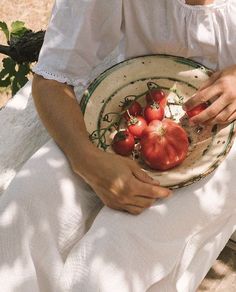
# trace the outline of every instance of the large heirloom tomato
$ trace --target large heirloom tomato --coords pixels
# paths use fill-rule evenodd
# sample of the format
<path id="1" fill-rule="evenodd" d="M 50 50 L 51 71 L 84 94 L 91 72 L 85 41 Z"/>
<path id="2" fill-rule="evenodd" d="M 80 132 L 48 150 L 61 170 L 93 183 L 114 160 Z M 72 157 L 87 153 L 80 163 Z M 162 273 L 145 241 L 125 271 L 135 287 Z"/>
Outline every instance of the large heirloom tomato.
<path id="1" fill-rule="evenodd" d="M 151 122 L 144 130 L 140 141 L 141 151 L 141 155 L 145 162 L 152 168 L 158 170 L 165 170 L 170 169 L 178 165 L 183 162 L 187 155 L 189 145 L 188 138 L 187 134 L 183 128 L 173 121 L 169 119 L 165 119 L 161 121 L 156 120 Z"/>

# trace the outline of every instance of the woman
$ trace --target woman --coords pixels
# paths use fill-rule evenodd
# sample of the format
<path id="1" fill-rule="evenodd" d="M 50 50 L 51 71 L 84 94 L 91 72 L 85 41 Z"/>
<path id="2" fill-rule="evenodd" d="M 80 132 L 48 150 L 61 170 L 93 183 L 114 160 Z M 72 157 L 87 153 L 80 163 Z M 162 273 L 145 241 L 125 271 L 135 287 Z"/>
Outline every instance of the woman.
<path id="1" fill-rule="evenodd" d="M 213 174 L 189 187 L 172 192 L 152 180 L 134 161 L 115 155 L 103 152 L 90 143 L 74 87 L 88 84 L 92 70 L 115 49 L 119 55 L 111 63 L 131 57 L 153 53 L 171 54 L 192 58 L 217 71 L 185 105 L 188 110 L 201 102 L 217 97 L 216 101 L 208 108 L 191 120 L 193 124 L 228 123 L 236 118 L 236 94 L 234 86 L 236 79 L 236 40 L 234 36 L 236 25 L 234 17 L 236 10 L 236 0 L 201 1 L 165 0 L 149 0 L 145 1 L 117 0 L 59 1 L 55 2 L 52 15 L 38 63 L 34 70 L 33 95 L 36 107 L 40 117 L 53 139 L 38 151 L 24 166 L 5 193 L 0 203 L 1 214 L 0 282 L 5 291 L 123 291 L 195 291 L 203 278 L 234 230 L 236 224 L 235 203 L 235 179 L 236 167 L 233 161 L 236 149 L 232 149 L 228 157 Z"/>

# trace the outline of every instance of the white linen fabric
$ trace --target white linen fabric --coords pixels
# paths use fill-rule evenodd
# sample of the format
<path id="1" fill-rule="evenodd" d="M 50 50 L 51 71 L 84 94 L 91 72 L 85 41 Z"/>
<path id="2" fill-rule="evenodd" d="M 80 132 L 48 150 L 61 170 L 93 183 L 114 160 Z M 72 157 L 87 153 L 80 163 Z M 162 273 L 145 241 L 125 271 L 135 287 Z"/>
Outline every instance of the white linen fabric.
<path id="1" fill-rule="evenodd" d="M 236 21 L 236 0 L 216 0 L 214 4 L 195 6 L 186 5 L 184 0 L 134 0 L 115 0 L 111 1 L 103 0 L 88 0 L 84 1 L 64 0 L 56 0 L 51 19 L 46 35 L 44 44 L 40 54 L 39 61 L 33 71 L 49 79 L 53 79 L 70 84 L 74 86 L 82 85 L 86 86 L 90 80 L 92 71 L 99 64 L 112 52 L 116 52 L 114 59 L 108 66 L 118 61 L 137 56 L 156 53 L 177 55 L 193 59 L 215 70 L 224 68 L 236 63 L 236 39 L 235 35 Z"/>
<path id="2" fill-rule="evenodd" d="M 137 216 L 110 209 L 103 204 L 88 185 L 77 175 L 73 173 L 65 156 L 53 140 L 50 140 L 29 159 L 18 173 L 8 188 L 0 199 L 0 287 L 3 292 L 79 292 L 154 292 L 165 291 L 194 292 L 236 227 L 236 178 L 236 143 L 232 148 L 227 158 L 214 173 L 190 186 L 176 190 L 171 198 L 157 201 L 153 206 Z"/>
<path id="3" fill-rule="evenodd" d="M 194 292 L 236 227 L 236 183 L 235 179 L 236 171 L 236 145 L 234 145 L 227 158 L 211 175 L 192 185 L 175 191 L 171 198 L 158 201 L 139 216 L 135 216 L 105 207 L 89 186 L 77 175 L 73 173 L 66 158 L 52 139 L 32 156 L 18 174 L 0 199 L 0 288 L 6 292 L 51 292 L 70 291 L 93 292 L 122 292 L 167 291 Z M 85 86 L 90 80 L 92 72 L 110 54 L 115 52 L 112 62 L 135 56 L 153 53 L 163 53 L 188 57 L 201 62 L 213 69 L 222 68 L 236 63 L 236 40 L 234 32 L 236 27 L 236 0 L 216 1 L 212 5 L 202 6 L 190 6 L 179 0 L 122 0 L 107 1 L 103 0 L 56 0 L 40 57 L 34 71 L 46 78 L 65 82 L 76 87 L 80 85 Z"/>

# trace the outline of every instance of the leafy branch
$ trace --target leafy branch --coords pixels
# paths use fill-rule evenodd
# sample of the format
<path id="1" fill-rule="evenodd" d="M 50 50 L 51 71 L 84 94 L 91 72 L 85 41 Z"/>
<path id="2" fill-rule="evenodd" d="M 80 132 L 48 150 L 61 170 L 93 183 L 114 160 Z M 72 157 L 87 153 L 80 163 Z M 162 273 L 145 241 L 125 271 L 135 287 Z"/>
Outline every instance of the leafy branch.
<path id="1" fill-rule="evenodd" d="M 13 96 L 21 87 L 23 87 L 28 80 L 28 74 L 31 73 L 31 63 L 38 60 L 39 53 L 43 43 L 45 32 L 43 31 L 34 32 L 30 29 L 26 28 L 24 22 L 16 21 L 11 24 L 10 30 L 5 22 L 0 22 L 0 29 L 6 37 L 7 45 L 0 45 L 0 53 L 9 56 L 4 58 L 2 62 L 3 67 L 0 73 L 0 87 L 11 88 Z"/>

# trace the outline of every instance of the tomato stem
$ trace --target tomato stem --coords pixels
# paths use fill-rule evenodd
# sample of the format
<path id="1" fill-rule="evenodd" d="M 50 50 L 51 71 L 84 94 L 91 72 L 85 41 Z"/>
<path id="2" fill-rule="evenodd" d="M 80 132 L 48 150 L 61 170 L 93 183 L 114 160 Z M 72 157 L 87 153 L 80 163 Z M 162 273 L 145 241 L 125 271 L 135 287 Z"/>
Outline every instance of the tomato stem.
<path id="1" fill-rule="evenodd" d="M 105 122 L 111 123 L 106 127 L 101 128 L 99 127 L 89 135 L 89 139 L 93 142 L 97 141 L 97 146 L 102 148 L 105 150 L 111 145 L 106 143 L 106 135 L 108 131 L 112 132 L 112 128 L 114 128 L 118 131 L 119 131 L 121 123 L 123 116 L 126 113 L 126 111 L 131 120 L 133 118 L 126 106 L 126 108 L 120 112 L 109 112 L 104 115 L 102 119 Z M 147 85 L 148 90 L 138 95 L 129 95 L 124 98 L 126 100 L 125 101 L 121 107 L 125 106 L 125 102 L 131 101 L 129 103 L 129 108 L 136 101 L 147 94 L 148 93 L 150 94 L 152 99 L 153 99 L 152 92 L 150 92 L 154 89 L 167 90 L 176 94 L 180 101 L 181 101 L 180 96 L 176 89 L 173 89 L 173 91 L 170 87 L 162 86 L 161 86 L 153 82 L 148 82 Z M 170 108 L 170 105 L 177 105 L 182 106 L 181 102 L 180 103 L 170 102 L 167 101 L 167 105 L 169 109 L 169 111 L 171 115 L 171 119 L 174 119 L 173 115 Z M 114 122 L 112 117 L 110 117 L 112 114 L 115 118 L 116 117 Z M 128 100 L 130 99 L 128 98 L 132 97 L 132 100 Z"/>

